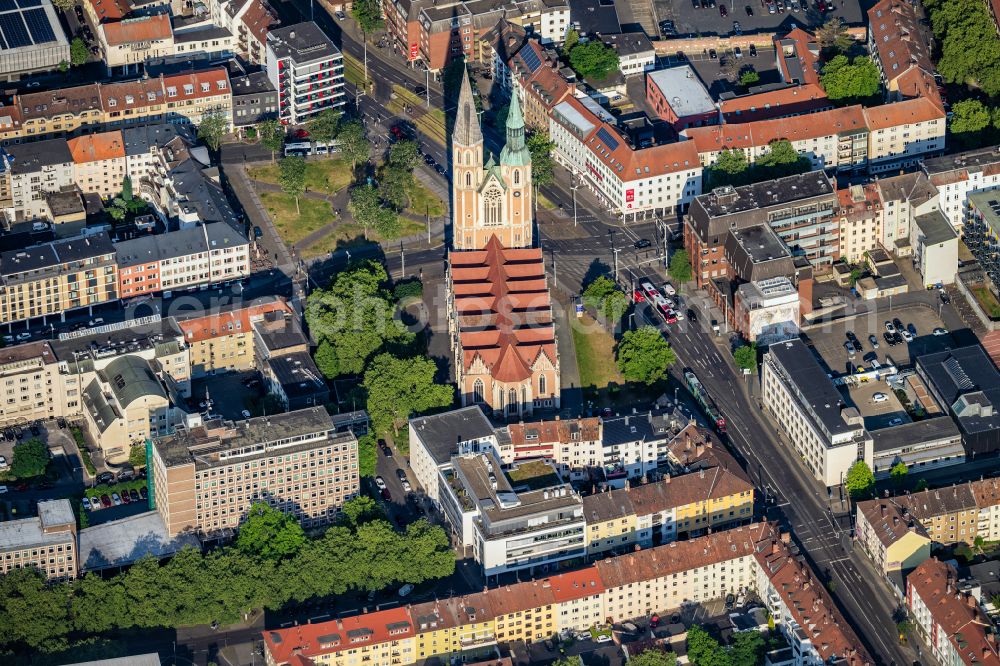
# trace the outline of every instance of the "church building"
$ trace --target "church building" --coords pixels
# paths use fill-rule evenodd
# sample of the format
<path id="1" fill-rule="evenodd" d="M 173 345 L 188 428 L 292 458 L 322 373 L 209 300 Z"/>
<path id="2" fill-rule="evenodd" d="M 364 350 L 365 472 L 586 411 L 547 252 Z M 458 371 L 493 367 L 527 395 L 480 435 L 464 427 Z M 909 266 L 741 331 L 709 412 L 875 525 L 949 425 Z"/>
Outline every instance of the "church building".
<path id="1" fill-rule="evenodd" d="M 449 255 L 449 324 L 455 356 L 456 377 L 463 405 L 486 404 L 495 414 L 515 419 L 530 414 L 537 408 L 558 408 L 560 391 L 559 364 L 551 304 L 541 248 L 534 247 L 531 156 L 526 144 L 524 122 L 517 94 L 512 95 L 506 130 L 506 142 L 497 160 L 486 152 L 467 72 L 462 82 L 452 140 L 453 248 Z"/>

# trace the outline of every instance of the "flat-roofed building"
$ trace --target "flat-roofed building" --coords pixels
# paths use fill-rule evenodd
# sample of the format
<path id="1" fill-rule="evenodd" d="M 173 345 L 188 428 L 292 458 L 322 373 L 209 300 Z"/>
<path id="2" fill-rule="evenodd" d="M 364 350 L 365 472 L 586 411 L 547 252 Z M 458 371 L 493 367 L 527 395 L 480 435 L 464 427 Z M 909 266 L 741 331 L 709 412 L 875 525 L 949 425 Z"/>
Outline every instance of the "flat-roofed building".
<path id="1" fill-rule="evenodd" d="M 692 127 L 719 123 L 719 111 L 701 80 L 690 65 L 682 65 L 677 67 L 646 72 L 646 99 L 658 117 L 668 123 L 676 130 Z"/>
<path id="2" fill-rule="evenodd" d="M 60 401 L 55 398 L 60 393 L 61 385 L 56 357 L 48 342 L 33 342 L 0 349 L 0 386 L 3 390 L 3 398 L 0 402 L 0 424 L 24 423 L 61 416 L 61 410 L 57 410 Z"/>
<path id="3" fill-rule="evenodd" d="M 773 344 L 763 358 L 762 401 L 764 408 L 776 421 L 802 459 L 803 464 L 814 477 L 828 487 L 842 485 L 849 469 L 857 460 L 863 460 L 872 467 L 872 438 L 865 428 L 863 419 L 856 408 L 845 405 L 840 394 L 810 349 L 800 339 Z"/>
<path id="4" fill-rule="evenodd" d="M 798 337 L 800 317 L 800 296 L 793 283 L 787 277 L 778 276 L 741 284 L 736 291 L 734 301 L 734 318 L 736 327 L 747 340 L 753 341 L 762 346 Z"/>
<path id="5" fill-rule="evenodd" d="M 0 166 L 9 196 L 4 198 L 8 217 L 13 220 L 30 220 L 44 217 L 47 211 L 45 193 L 62 191 L 75 183 L 74 160 L 66 141 L 61 138 L 9 146 L 0 158 Z"/>
<path id="6" fill-rule="evenodd" d="M 997 146 L 989 146 L 964 152 L 927 159 L 922 162 L 923 171 L 940 194 L 940 207 L 956 231 L 961 229 L 966 220 L 969 203 L 969 195 L 975 192 L 994 190 L 1000 187 L 1000 153 Z"/>
<path id="7" fill-rule="evenodd" d="M 951 418 L 940 416 L 878 429 L 871 431 L 873 442 L 873 471 L 877 479 L 888 478 L 893 467 L 900 463 L 904 463 L 911 472 L 915 474 L 926 470 L 960 464 L 967 461 L 961 433 Z"/>
<path id="8" fill-rule="evenodd" d="M 61 63 L 70 61 L 70 46 L 59 20 L 56 10 L 50 0 L 37 0 L 16 4 L 5 3 L 0 13 L 3 17 L 0 21 L 4 27 L 4 40 L 0 50 L 0 76 L 11 82 L 31 73 L 57 70 Z"/>
<path id="9" fill-rule="evenodd" d="M 278 118 L 284 123 L 298 124 L 326 109 L 338 108 L 344 104 L 343 58 L 340 51 L 314 22 L 306 22 L 270 30 L 267 35 L 266 52 L 266 67 L 271 84 L 278 93 Z"/>
<path id="10" fill-rule="evenodd" d="M 75 578 L 78 572 L 76 519 L 69 499 L 39 501 L 37 507 L 38 515 L 30 518 L 0 522 L 0 573 L 5 574 L 16 569 L 37 568 L 50 580 L 65 580 Z"/>
<path id="11" fill-rule="evenodd" d="M 958 250 L 959 240 L 958 233 L 941 210 L 934 209 L 926 213 L 914 216 L 911 228 L 910 241 L 913 253 L 913 266 L 920 274 L 926 286 L 931 287 L 944 284 L 953 284 L 958 270 Z"/>
<path id="12" fill-rule="evenodd" d="M 162 514 L 169 535 L 191 530 L 205 534 L 218 534 L 238 528 L 253 502 L 264 502 L 296 518 L 306 527 L 328 524 L 336 518 L 344 502 L 357 495 L 359 488 L 357 438 L 349 431 L 339 432 L 324 407 L 312 408 L 239 421 L 203 420 L 196 414 L 174 433 L 152 440 L 151 491 L 155 508 Z"/>

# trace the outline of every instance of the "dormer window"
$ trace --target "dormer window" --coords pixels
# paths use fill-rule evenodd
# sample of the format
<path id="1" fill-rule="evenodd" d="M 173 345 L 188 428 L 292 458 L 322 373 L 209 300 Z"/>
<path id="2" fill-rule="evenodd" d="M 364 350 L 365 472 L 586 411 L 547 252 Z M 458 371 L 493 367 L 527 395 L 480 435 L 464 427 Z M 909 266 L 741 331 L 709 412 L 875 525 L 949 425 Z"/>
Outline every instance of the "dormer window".
<path id="1" fill-rule="evenodd" d="M 177 96 L 177 91 L 176 87 L 172 86 L 171 86 L 167 88 L 167 95 L 172 98 Z"/>
<path id="2" fill-rule="evenodd" d="M 110 98 L 109 97 L 108 102 L 109 107 L 115 107 L 117 106 L 117 102 L 116 98 Z"/>
<path id="3" fill-rule="evenodd" d="M 194 88 L 193 84 L 185 84 L 184 87 L 184 91 L 185 95 L 192 95 L 194 92 Z"/>
<path id="4" fill-rule="evenodd" d="M 227 87 L 227 82 L 224 80 L 221 80 L 217 81 L 217 88 L 220 90 L 225 90 Z"/>
<path id="5" fill-rule="evenodd" d="M 134 102 L 134 97 L 131 95 L 127 95 L 126 94 L 125 99 L 126 104 L 133 104 Z"/>
<path id="6" fill-rule="evenodd" d="M 209 92 L 210 90 L 210 83 L 206 82 L 202 82 L 204 83 L 201 83 L 201 91 L 204 92 Z"/>

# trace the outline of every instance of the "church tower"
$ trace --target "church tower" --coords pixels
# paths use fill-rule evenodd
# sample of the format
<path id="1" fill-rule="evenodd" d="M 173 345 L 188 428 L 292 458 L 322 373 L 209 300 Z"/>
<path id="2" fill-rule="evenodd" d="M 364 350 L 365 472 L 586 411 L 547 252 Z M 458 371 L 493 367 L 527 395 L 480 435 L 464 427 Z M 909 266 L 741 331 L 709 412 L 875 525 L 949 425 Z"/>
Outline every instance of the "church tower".
<path id="1" fill-rule="evenodd" d="M 524 120 L 516 94 L 512 95 L 506 133 L 506 144 L 502 150 L 499 165 L 492 155 L 485 156 L 484 142 L 467 70 L 462 80 L 452 140 L 453 234 L 453 247 L 457 250 L 483 249 L 494 236 L 507 248 L 531 247 L 533 243 L 531 168 L 530 151 L 526 148 Z"/>

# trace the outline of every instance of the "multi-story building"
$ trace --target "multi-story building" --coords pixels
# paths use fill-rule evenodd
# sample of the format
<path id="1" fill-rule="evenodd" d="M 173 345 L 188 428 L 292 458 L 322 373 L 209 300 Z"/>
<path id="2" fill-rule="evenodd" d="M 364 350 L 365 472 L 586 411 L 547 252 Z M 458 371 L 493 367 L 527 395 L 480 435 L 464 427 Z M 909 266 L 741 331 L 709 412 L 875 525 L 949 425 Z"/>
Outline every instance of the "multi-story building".
<path id="1" fill-rule="evenodd" d="M 929 288 L 954 283 L 958 269 L 959 241 L 958 233 L 942 211 L 934 209 L 926 213 L 914 216 L 910 232 L 910 246 L 912 250 L 913 266 L 921 276 L 925 285 Z"/>
<path id="2" fill-rule="evenodd" d="M 0 381 L 4 394 L 0 408 L 0 424 L 7 425 L 57 417 L 56 408 L 60 402 L 57 398 L 61 385 L 56 357 L 48 342 L 33 342 L 4 348 L 0 353 Z"/>
<path id="3" fill-rule="evenodd" d="M 162 81 L 167 108 L 166 121 L 174 123 L 198 125 L 207 114 L 222 116 L 225 120 L 227 129 L 232 127 L 232 97 L 227 68 L 214 68 L 200 71 L 162 77 Z"/>
<path id="4" fill-rule="evenodd" d="M 0 76 L 9 81 L 15 81 L 28 74 L 56 70 L 61 63 L 70 61 L 70 46 L 59 20 L 56 10 L 50 0 L 41 0 L 23 5 L 4 5 L 2 22 L 7 28 L 4 32 L 5 42 L 0 57 Z"/>
<path id="5" fill-rule="evenodd" d="M 964 542 L 970 545 L 974 543 L 979 521 L 979 505 L 970 483 L 964 483 L 945 488 L 932 489 L 896 497 L 892 501 L 902 508 L 905 515 L 913 517 L 920 522 L 933 543 L 946 546 Z"/>
<path id="6" fill-rule="evenodd" d="M 0 323 L 8 323 L 55 315 L 63 316 L 68 311 L 116 300 L 118 283 L 114 246 L 106 234 L 101 233 L 60 240 L 0 254 Z"/>
<path id="7" fill-rule="evenodd" d="M 733 300 L 734 326 L 747 340 L 756 342 L 760 346 L 768 345 L 796 337 L 799 335 L 800 305 L 801 298 L 797 289 L 790 279 L 782 275 L 757 281 L 747 282 L 737 288 Z"/>
<path id="8" fill-rule="evenodd" d="M 269 31 L 267 37 L 266 69 L 272 86 L 278 93 L 278 118 L 284 123 L 298 124 L 326 109 L 337 108 L 344 104 L 343 58 L 340 51 L 314 22 L 306 22 Z"/>
<path id="9" fill-rule="evenodd" d="M 923 172 L 939 193 L 940 207 L 956 230 L 961 230 L 966 220 L 970 194 L 981 191 L 997 189 L 1000 185 L 1000 153 L 996 145 L 960 153 L 927 159 L 922 162 Z"/>
<path id="10" fill-rule="evenodd" d="M 842 485 L 849 469 L 857 460 L 864 460 L 871 468 L 873 453 L 872 437 L 865 428 L 863 418 L 855 407 L 845 405 L 841 396 L 811 350 L 800 339 L 773 344 L 764 356 L 762 384 L 762 401 L 764 408 L 776 421 L 802 459 L 804 465 L 814 477 L 828 487 Z"/>
<path id="11" fill-rule="evenodd" d="M 20 109 L 21 121 L 21 137 L 30 140 L 36 137 L 65 136 L 75 132 L 82 127 L 93 127 L 102 124 L 104 110 L 102 106 L 99 83 L 57 89 L 52 91 L 18 95 L 13 98 L 13 106 Z"/>
<path id="12" fill-rule="evenodd" d="M 906 578 L 906 604 L 922 639 L 930 646 L 933 654 L 939 663 L 955 666 L 960 664 L 990 666 L 1000 664 L 996 636 L 992 622 L 969 591 L 959 589 L 957 571 L 949 564 L 934 558 L 928 558 Z"/>
<path id="13" fill-rule="evenodd" d="M 909 572 L 930 557 L 931 545 L 931 538 L 916 517 L 910 514 L 908 509 L 889 498 L 860 501 L 856 506 L 856 528 L 857 540 L 882 574 L 888 576 L 895 572 Z"/>
<path id="14" fill-rule="evenodd" d="M 710 193 L 696 197 L 689 211 L 684 229 L 684 244 L 692 260 L 695 283 L 700 289 L 718 278 L 731 279 L 735 277 L 727 260 L 725 250 L 731 231 L 766 225 L 770 227 L 790 249 L 793 256 L 807 258 L 810 264 L 818 268 L 827 269 L 839 255 L 839 228 L 834 212 L 837 207 L 837 195 L 832 181 L 822 172 L 812 172 L 744 186 L 717 188 Z"/>
<path id="15" fill-rule="evenodd" d="M 292 313 L 285 299 L 276 298 L 266 302 L 258 302 L 231 310 L 180 321 L 178 325 L 184 334 L 184 339 L 190 349 L 192 377 L 199 377 L 224 372 L 241 372 L 256 368 L 254 323 L 263 319 L 267 313 L 276 311 Z"/>
<path id="16" fill-rule="evenodd" d="M 773 41 L 775 48 L 775 59 L 777 67 L 783 81 L 789 84 L 794 84 L 798 86 L 819 85 L 821 65 L 820 58 L 820 47 L 812 34 L 800 28 L 796 27 L 783 37 L 774 36 Z"/>
<path id="17" fill-rule="evenodd" d="M 96 194 L 103 199 L 113 198 L 122 190 L 123 182 L 127 174 L 126 163 L 126 150 L 122 132 L 117 130 L 108 132 L 90 134 L 70 139 L 66 142 L 72 156 L 74 180 L 84 194 Z"/>
<path id="18" fill-rule="evenodd" d="M 882 173 L 917 166 L 924 157 L 939 155 L 944 152 L 946 132 L 946 113 L 940 103 L 925 97 L 918 97 L 864 109 L 865 122 L 868 132 L 867 166 L 869 173 Z"/>
<path id="19" fill-rule="evenodd" d="M 324 407 L 312 408 L 235 422 L 218 420 L 202 421 L 199 415 L 192 415 L 184 426 L 173 434 L 152 440 L 150 484 L 154 508 L 160 512 L 171 536 L 187 530 L 213 535 L 237 528 L 254 502 L 264 502 L 298 519 L 306 527 L 331 523 L 336 518 L 343 503 L 356 495 L 359 489 L 357 440 L 351 432 L 338 432 Z"/>
<path id="20" fill-rule="evenodd" d="M 749 522 L 753 516 L 754 488 L 739 468 L 712 467 L 674 476 L 665 475 L 660 481 L 639 485 L 627 485 L 621 489 L 589 495 L 583 498 L 584 517 L 586 521 L 586 543 L 588 557 L 613 551 L 620 552 L 634 550 L 636 546 L 647 548 L 679 539 L 686 539 Z"/>
<path id="21" fill-rule="evenodd" d="M 717 124 L 719 120 L 719 111 L 703 83 L 690 65 L 683 65 L 676 67 L 646 72 L 646 100 L 658 117 L 668 123 L 677 131 L 690 127 Z"/>
<path id="22" fill-rule="evenodd" d="M 881 229 L 879 233 L 879 244 L 899 256 L 912 251 L 910 240 L 914 217 L 938 208 L 938 193 L 925 174 L 919 172 L 878 178 L 875 182 L 882 205 Z"/>
<path id="23" fill-rule="evenodd" d="M 237 129 L 254 125 L 268 119 L 276 119 L 278 114 L 278 94 L 268 78 L 266 72 L 255 72 L 231 79 L 232 89 L 232 112 L 233 124 Z"/>
<path id="24" fill-rule="evenodd" d="M 213 24 L 228 31 L 235 36 L 235 50 L 245 57 L 252 64 L 260 65 L 266 63 L 266 52 L 265 48 L 267 32 L 271 26 L 277 23 L 277 19 L 272 15 L 267 5 L 261 0 L 214 0 L 208 3 Z"/>
<path id="25" fill-rule="evenodd" d="M 914 6 L 900 0 L 880 0 L 868 12 L 868 51 L 879 70 L 887 97 L 894 97 L 910 93 L 906 89 L 906 81 L 920 70 L 932 74 L 934 70 L 929 47 L 929 37 L 920 22 L 920 18 Z"/>
<path id="26" fill-rule="evenodd" d="M 163 123 L 167 118 L 167 105 L 162 78 L 143 79 L 97 84 L 103 113 L 100 121 L 103 126 L 109 128 L 127 128 L 140 124 Z M 126 150 L 132 148 L 126 140 Z"/>
<path id="27" fill-rule="evenodd" d="M 631 220 L 652 216 L 668 215 L 685 210 L 694 197 L 702 191 L 702 165 L 699 161 L 697 142 L 683 141 L 640 147 L 635 146 L 611 124 L 597 115 L 578 99 L 571 97 L 553 107 L 549 123 L 549 136 L 555 144 L 553 158 L 572 173 L 577 183 L 582 183 L 592 192 L 615 214 Z"/>
<path id="28" fill-rule="evenodd" d="M 1000 540 L 1000 480 L 992 478 L 971 482 L 970 486 L 975 497 L 977 506 L 979 510 L 979 521 L 977 527 L 977 536 L 988 542 Z"/>
<path id="29" fill-rule="evenodd" d="M 102 22 L 97 25 L 97 34 L 104 61 L 109 72 L 120 66 L 123 74 L 128 74 L 130 70 L 138 72 L 147 60 L 165 58 L 173 55 L 175 50 L 174 36 L 171 24 L 171 16 L 167 13 L 163 13 L 124 19 L 113 22 Z"/>
<path id="30" fill-rule="evenodd" d="M 827 98 L 824 89 L 817 83 L 806 83 L 801 85 L 792 85 L 774 90 L 734 97 L 722 100 L 718 103 L 723 122 L 730 123 L 746 122 L 811 114 L 835 108 L 833 103 Z"/>
<path id="31" fill-rule="evenodd" d="M 881 222 L 882 218 L 882 206 L 878 186 L 874 184 L 859 184 L 837 191 L 838 205 L 835 214 L 839 220 L 840 232 L 840 258 L 850 263 L 856 263 L 862 260 L 867 252 L 879 246 L 882 240 Z"/>
<path id="32" fill-rule="evenodd" d="M 166 166 L 171 160 L 165 160 L 164 152 L 169 149 L 177 159 L 178 146 L 193 143 L 194 137 L 187 126 L 167 123 L 156 123 L 124 128 L 121 133 L 125 147 L 126 173 L 132 181 L 133 193 L 137 196 L 143 194 L 144 185 L 154 181 L 166 171 Z"/>
<path id="33" fill-rule="evenodd" d="M 9 146 L 0 160 L 3 171 L 0 175 L 6 182 L 9 197 L 3 201 L 9 218 L 15 220 L 29 220 L 45 217 L 48 209 L 45 199 L 45 193 L 57 192 L 70 188 L 75 183 L 73 155 L 64 139 L 52 139 L 44 141 Z"/>
<path id="34" fill-rule="evenodd" d="M 607 46 L 614 50 L 619 56 L 619 70 L 624 77 L 639 75 L 655 68 L 655 51 L 652 44 L 642 31 L 600 35 L 600 39 Z"/>
<path id="35" fill-rule="evenodd" d="M 574 93 L 576 89 L 576 83 L 568 80 L 560 74 L 558 56 L 553 50 L 544 48 L 537 40 L 528 39 L 515 55 L 508 60 L 504 68 L 499 74 L 499 80 L 503 86 L 509 76 L 511 88 L 518 97 L 523 113 L 524 121 L 527 126 L 537 130 L 548 131 L 549 123 L 549 114 L 552 108 Z"/>
<path id="36" fill-rule="evenodd" d="M 8 521 L 0 523 L 0 575 L 17 569 L 34 568 L 39 570 L 50 580 L 68 580 L 76 577 L 79 564 L 77 557 L 77 534 L 76 519 L 69 499 L 39 501 L 37 505 L 38 516 Z"/>
<path id="37" fill-rule="evenodd" d="M 398 609 L 406 615 L 393 616 L 401 631 L 396 637 L 381 629 L 385 617 L 378 613 L 264 632 L 265 658 L 272 666 L 292 664 L 302 657 L 324 663 L 349 665 L 387 653 L 401 665 L 451 657 L 457 653 L 478 654 L 495 650 L 497 645 L 523 641 L 530 644 L 550 638 L 553 634 L 586 631 L 599 623 L 618 622 L 667 612 L 687 605 L 752 590 L 764 599 L 775 620 L 775 627 L 789 643 L 793 655 L 787 663 L 802 666 L 824 662 L 860 666 L 872 661 L 809 566 L 793 556 L 783 537 L 765 522 L 604 559 L 583 569 L 553 575 L 543 579 L 506 585 L 463 596 L 417 604 Z M 366 629 L 357 633 L 359 649 L 353 652 L 342 637 L 355 622 Z M 415 650 L 408 650 L 411 629 Z M 381 648 L 370 644 L 380 635 Z"/>

